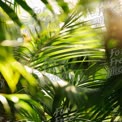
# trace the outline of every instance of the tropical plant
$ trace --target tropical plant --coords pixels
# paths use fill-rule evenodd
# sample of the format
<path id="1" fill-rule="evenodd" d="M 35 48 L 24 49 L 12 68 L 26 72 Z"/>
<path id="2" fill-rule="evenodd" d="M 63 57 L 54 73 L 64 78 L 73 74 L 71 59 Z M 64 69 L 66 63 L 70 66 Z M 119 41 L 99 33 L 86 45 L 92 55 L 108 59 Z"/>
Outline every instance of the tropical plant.
<path id="1" fill-rule="evenodd" d="M 82 122 L 91 121 L 99 122 L 102 121 L 120 121 L 121 117 L 121 76 L 117 76 L 108 78 L 108 69 L 107 64 L 105 58 L 105 50 L 103 45 L 102 38 L 101 28 L 91 28 L 90 22 L 85 20 L 84 18 L 88 9 L 92 10 L 88 6 L 89 1 L 84 0 L 77 3 L 75 7 L 71 11 L 68 7 L 68 4 L 63 1 L 56 1 L 60 7 L 62 11 L 60 15 L 56 15 L 54 10 L 50 3 L 45 0 L 41 0 L 46 6 L 53 13 L 48 15 L 52 18 L 50 22 L 45 24 L 39 20 L 40 15 L 36 15 L 35 13 L 28 5 L 25 0 L 14 0 L 13 3 L 6 0 L 2 0 L 0 3 L 2 14 L 3 12 L 2 19 L 5 15 L 7 19 L 3 19 L 4 21 L 11 20 L 17 24 L 13 26 L 18 29 L 18 34 L 12 34 L 9 32 L 7 37 L 6 31 L 7 33 L 10 28 L 5 28 L 6 23 L 3 24 L 1 20 L 0 46 L 0 73 L 1 82 L 0 97 L 0 121 L 17 121 L 52 122 L 77 122 L 84 121 Z M 35 25 L 35 33 L 33 34 L 32 30 L 28 29 L 31 34 L 30 40 L 27 42 L 23 42 L 23 43 L 16 41 L 17 37 L 21 36 L 19 29 L 23 26 L 23 24 L 16 14 L 18 5 L 27 11 L 35 20 L 35 21 L 40 28 L 38 31 Z"/>

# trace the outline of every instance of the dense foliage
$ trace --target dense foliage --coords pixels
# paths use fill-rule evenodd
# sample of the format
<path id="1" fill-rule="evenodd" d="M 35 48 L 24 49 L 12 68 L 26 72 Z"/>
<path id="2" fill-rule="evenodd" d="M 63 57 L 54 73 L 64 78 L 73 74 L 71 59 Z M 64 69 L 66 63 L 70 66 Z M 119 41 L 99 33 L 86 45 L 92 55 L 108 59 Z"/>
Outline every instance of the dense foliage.
<path id="1" fill-rule="evenodd" d="M 110 121 L 110 122 L 117 121 L 121 121 L 122 108 L 121 89 L 121 76 L 112 77 L 108 78 L 108 74 L 109 68 L 106 59 L 103 35 L 103 28 L 99 27 L 92 28 L 90 21 L 85 20 L 88 11 L 94 11 L 94 8 L 90 4 L 101 1 L 95 0 L 79 0 L 75 6 L 71 9 L 69 8 L 69 4 L 61 0 L 55 0 L 60 10 L 60 14 L 56 14 L 51 3 L 46 0 L 41 0 L 45 6 L 47 11 L 38 15 L 33 10 L 26 2 L 26 0 L 14 0 L 12 3 L 7 0 L 0 0 L 0 29 L 1 27 L 0 34 L 0 121 L 6 122 L 9 121 L 13 122 L 18 121 L 47 122 L 84 122 L 89 121 L 93 122 Z M 22 20 L 18 16 L 18 8 L 21 7 L 30 14 L 34 27 L 33 29 L 24 24 Z M 21 31 L 24 27 L 28 30 L 29 34 L 21 34 Z M 46 20 L 48 15 L 50 21 Z M 14 21 L 11 25 L 9 21 Z"/>

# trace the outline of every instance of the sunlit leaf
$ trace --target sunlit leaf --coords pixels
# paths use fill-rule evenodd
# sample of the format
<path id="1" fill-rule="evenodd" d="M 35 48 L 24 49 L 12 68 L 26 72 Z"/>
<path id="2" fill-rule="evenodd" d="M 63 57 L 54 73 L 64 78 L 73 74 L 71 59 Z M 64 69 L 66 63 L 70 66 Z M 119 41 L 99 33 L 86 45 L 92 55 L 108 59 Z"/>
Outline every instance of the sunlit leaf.
<path id="1" fill-rule="evenodd" d="M 4 107 L 4 108 L 8 115 L 9 114 L 11 113 L 10 107 L 7 100 L 4 96 L 5 95 L 0 94 L 0 101 Z"/>

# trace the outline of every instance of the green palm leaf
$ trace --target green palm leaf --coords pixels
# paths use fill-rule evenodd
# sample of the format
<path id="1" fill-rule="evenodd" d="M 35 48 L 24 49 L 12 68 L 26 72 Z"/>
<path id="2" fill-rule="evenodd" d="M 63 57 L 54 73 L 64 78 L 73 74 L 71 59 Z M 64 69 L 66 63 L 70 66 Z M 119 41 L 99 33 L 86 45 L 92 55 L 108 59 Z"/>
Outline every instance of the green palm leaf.
<path id="1" fill-rule="evenodd" d="M 7 13 L 10 18 L 20 26 L 22 26 L 22 24 L 19 19 L 17 15 L 14 10 L 10 8 L 7 4 L 2 1 L 0 1 L 0 5 L 5 12 Z"/>

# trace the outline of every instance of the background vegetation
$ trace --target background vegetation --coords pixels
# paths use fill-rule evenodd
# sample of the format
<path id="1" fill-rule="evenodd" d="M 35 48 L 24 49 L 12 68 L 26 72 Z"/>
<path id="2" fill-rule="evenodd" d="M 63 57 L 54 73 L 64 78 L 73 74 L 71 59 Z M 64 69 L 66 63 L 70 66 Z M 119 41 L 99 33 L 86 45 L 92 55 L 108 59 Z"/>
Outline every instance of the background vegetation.
<path id="1" fill-rule="evenodd" d="M 99 122 L 106 121 L 108 122 L 121 121 L 122 110 L 121 87 L 121 76 L 119 76 L 108 78 L 108 68 L 106 60 L 103 36 L 103 29 L 99 27 L 92 28 L 90 21 L 83 19 L 88 15 L 88 11 L 94 12 L 94 8 L 91 4 L 95 3 L 99 4 L 100 1 L 96 0 L 79 0 L 75 6 L 71 9 L 69 8 L 69 4 L 61 0 L 55 0 L 60 10 L 60 14 L 56 14 L 53 5 L 46 0 L 41 0 L 48 11 L 37 15 L 27 3 L 23 0 L 14 0 L 13 2 L 6 0 L 1 0 L 0 3 L 0 121 L 3 122 L 11 121 L 12 122 L 21 121 L 44 122 L 84 122 L 88 121 L 93 122 Z M 34 27 L 33 29 L 29 28 L 18 16 L 19 7 L 21 7 L 31 15 Z M 29 33 L 22 34 L 21 31 L 24 27 Z M 50 21 L 46 20 L 48 15 Z M 13 23 L 9 22 L 13 21 Z"/>

